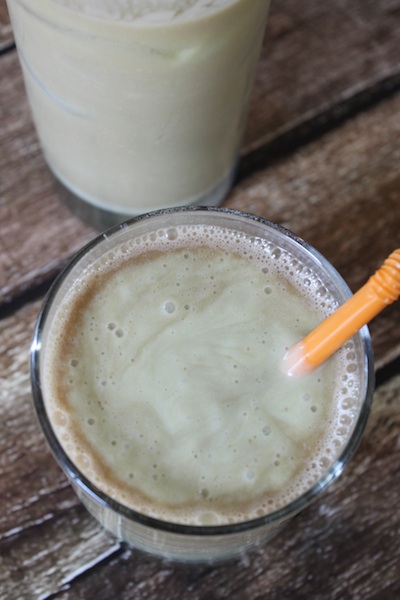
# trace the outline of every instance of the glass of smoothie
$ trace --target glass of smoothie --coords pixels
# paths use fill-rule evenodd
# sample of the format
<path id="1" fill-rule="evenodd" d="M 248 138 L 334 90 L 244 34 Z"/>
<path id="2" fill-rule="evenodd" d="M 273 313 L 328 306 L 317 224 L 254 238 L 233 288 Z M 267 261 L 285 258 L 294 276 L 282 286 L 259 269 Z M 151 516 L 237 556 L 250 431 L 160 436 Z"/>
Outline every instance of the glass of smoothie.
<path id="1" fill-rule="evenodd" d="M 219 205 L 228 193 L 235 173 L 248 105 L 266 22 L 269 0 L 8 0 L 8 6 L 31 109 L 45 159 L 60 185 L 62 196 L 84 219 L 101 228 L 110 226 L 130 216 L 174 205 Z"/>
<path id="2" fill-rule="evenodd" d="M 175 560 L 193 562 L 226 560 L 266 542 L 338 477 L 356 449 L 368 417 L 373 389 L 373 359 L 368 329 L 364 327 L 318 370 L 299 377 L 289 377 L 281 366 L 286 351 L 350 296 L 350 290 L 335 269 L 314 249 L 284 228 L 252 215 L 233 210 L 208 207 L 183 207 L 152 212 L 112 228 L 80 251 L 55 282 L 47 296 L 37 323 L 31 353 L 32 385 L 36 410 L 50 448 L 84 504 L 106 529 L 137 548 Z"/>

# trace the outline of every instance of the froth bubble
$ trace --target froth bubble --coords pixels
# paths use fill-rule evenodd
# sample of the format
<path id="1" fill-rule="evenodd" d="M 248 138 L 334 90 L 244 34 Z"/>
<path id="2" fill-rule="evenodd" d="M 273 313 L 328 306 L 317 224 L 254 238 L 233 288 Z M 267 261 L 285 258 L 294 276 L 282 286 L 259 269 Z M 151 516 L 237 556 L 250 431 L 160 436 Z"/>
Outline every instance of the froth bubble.
<path id="1" fill-rule="evenodd" d="M 343 425 L 350 425 L 352 420 L 350 416 L 348 415 L 342 415 L 340 418 L 340 423 Z"/>
<path id="2" fill-rule="evenodd" d="M 87 455 L 83 454 L 78 454 L 75 459 L 75 461 L 77 464 L 79 466 L 83 468 L 83 467 L 87 467 L 90 465 L 90 461 Z"/>
<path id="3" fill-rule="evenodd" d="M 349 397 L 350 398 L 345 398 L 342 402 L 342 407 L 344 410 L 348 410 L 354 407 L 355 404 L 355 400 L 354 399 Z"/>
<path id="4" fill-rule="evenodd" d="M 169 228 L 166 233 L 167 238 L 172 241 L 177 239 L 178 236 L 178 232 L 176 228 Z"/>
<path id="5" fill-rule="evenodd" d="M 348 429 L 345 427 L 340 427 L 336 430 L 336 434 L 343 437 L 344 436 L 346 436 L 348 432 Z"/>
<path id="6" fill-rule="evenodd" d="M 171 314 L 175 312 L 176 308 L 174 302 L 170 301 L 164 303 L 164 310 L 167 314 Z"/>
<path id="7" fill-rule="evenodd" d="M 57 410 L 54 414 L 53 417 L 54 423 L 59 426 L 64 426 L 67 424 L 68 420 L 68 419 L 65 413 L 61 411 Z"/>
<path id="8" fill-rule="evenodd" d="M 216 515 L 213 513 L 209 512 L 205 512 L 201 514 L 200 514 L 198 519 L 200 524 L 203 525 L 213 525 L 217 523 L 218 523 L 218 519 Z"/>

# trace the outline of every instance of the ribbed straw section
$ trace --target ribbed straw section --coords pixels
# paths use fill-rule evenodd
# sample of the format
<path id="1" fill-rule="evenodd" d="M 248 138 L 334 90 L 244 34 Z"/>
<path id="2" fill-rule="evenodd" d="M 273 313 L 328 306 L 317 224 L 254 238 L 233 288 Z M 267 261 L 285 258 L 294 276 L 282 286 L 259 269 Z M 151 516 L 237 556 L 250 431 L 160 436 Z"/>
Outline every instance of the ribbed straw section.
<path id="1" fill-rule="evenodd" d="M 400 295 L 400 249 L 396 249 L 385 261 L 381 268 L 370 278 L 370 282 L 371 288 L 381 301 L 389 304 L 398 299 Z"/>

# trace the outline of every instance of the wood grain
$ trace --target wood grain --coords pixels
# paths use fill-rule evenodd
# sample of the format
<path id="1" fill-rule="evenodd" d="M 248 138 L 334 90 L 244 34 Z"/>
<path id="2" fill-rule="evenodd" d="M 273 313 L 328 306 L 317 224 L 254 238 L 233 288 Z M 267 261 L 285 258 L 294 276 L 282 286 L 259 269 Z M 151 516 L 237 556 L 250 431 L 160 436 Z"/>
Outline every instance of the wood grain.
<path id="1" fill-rule="evenodd" d="M 372 90 L 378 82 L 394 79 L 400 74 L 400 66 L 398 58 L 398 25 L 400 17 L 400 0 L 385 0 L 378 2 L 367 0 L 320 2 L 305 0 L 300 4 L 295 0 L 272 1 L 258 74 L 251 105 L 249 122 L 245 138 L 245 150 L 254 149 L 293 129 L 302 123 L 308 123 L 325 114 L 325 118 L 334 118 L 344 101 L 351 105 L 363 90 Z"/>

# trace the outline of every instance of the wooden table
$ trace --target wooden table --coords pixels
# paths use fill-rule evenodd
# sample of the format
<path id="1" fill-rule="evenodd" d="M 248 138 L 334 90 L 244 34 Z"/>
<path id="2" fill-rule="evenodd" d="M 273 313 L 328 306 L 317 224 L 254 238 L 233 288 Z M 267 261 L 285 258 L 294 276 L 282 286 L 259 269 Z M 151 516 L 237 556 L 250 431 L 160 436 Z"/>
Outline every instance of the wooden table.
<path id="1" fill-rule="evenodd" d="M 5 4 L 0 0 L 0 505 L 0 598 L 5 600 L 42 599 L 176 599 L 213 600 L 226 598 L 252 600 L 313 599 L 400 599 L 400 304 L 394 304 L 372 322 L 371 329 L 376 358 L 377 384 L 372 414 L 361 447 L 346 471 L 323 498 L 292 521 L 279 537 L 241 562 L 215 567 L 183 567 L 163 562 L 126 547 L 105 533 L 82 507 L 49 452 L 33 413 L 27 357 L 34 324 L 45 290 L 72 254 L 96 233 L 76 219 L 60 201 L 42 157 L 31 119 Z M 273 0 L 252 102 L 238 179 L 224 205 L 253 212 L 285 225 L 322 251 L 355 291 L 400 242 L 400 0 L 301 0 Z"/>

